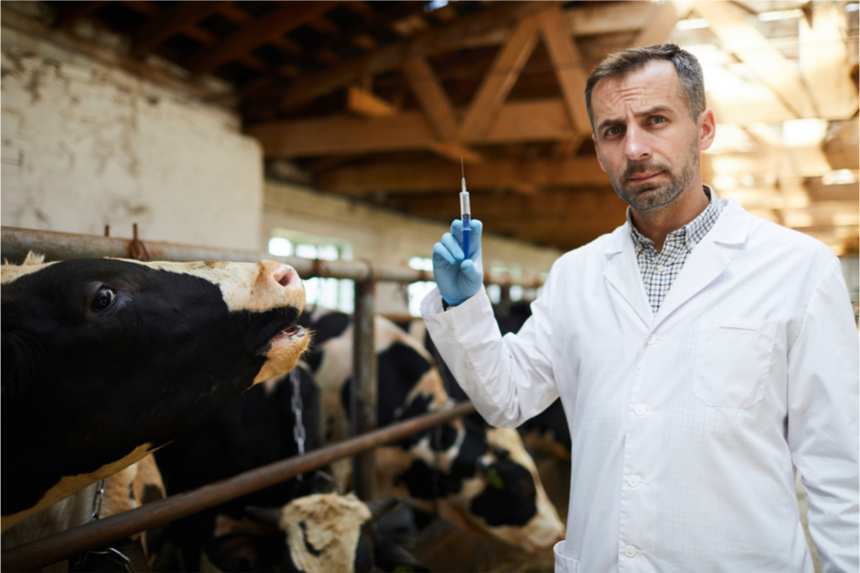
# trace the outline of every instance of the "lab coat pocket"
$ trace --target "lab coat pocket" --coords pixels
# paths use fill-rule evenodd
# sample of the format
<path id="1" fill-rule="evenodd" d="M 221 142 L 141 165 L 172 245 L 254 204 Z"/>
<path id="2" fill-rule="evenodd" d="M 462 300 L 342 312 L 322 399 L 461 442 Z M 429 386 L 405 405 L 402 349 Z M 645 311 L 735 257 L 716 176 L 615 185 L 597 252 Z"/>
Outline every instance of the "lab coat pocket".
<path id="1" fill-rule="evenodd" d="M 554 573 L 580 573 L 580 563 L 577 561 L 564 555 L 564 539 L 555 544 L 553 549 L 555 558 Z"/>
<path id="2" fill-rule="evenodd" d="M 749 409 L 763 398 L 775 343 L 777 324 L 763 320 L 732 318 L 703 319 L 699 327 L 693 390 L 695 395 L 708 406 Z"/>

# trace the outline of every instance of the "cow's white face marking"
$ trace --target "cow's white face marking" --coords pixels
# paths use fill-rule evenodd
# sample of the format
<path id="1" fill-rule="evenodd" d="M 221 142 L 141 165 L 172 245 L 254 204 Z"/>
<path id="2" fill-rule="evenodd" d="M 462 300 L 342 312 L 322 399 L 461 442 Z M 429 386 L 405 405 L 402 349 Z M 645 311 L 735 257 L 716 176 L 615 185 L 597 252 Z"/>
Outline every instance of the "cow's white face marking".
<path id="1" fill-rule="evenodd" d="M 367 506 L 352 494 L 344 496 L 333 494 L 315 494 L 295 500 L 283 507 L 279 527 L 288 533 L 288 542 L 292 559 L 298 569 L 307 573 L 327 573 L 335 571 L 353 573 L 355 557 L 362 524 L 372 516 Z M 321 555 L 315 556 L 308 551 L 305 542 L 311 545 Z"/>

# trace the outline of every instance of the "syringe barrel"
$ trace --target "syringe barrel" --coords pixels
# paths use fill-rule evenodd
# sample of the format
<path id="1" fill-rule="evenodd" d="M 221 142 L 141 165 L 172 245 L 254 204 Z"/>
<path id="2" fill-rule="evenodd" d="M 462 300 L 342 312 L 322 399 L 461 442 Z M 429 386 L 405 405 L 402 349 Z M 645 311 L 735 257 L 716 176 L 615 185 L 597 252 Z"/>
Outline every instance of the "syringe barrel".
<path id="1" fill-rule="evenodd" d="M 470 215 L 470 201 L 468 192 L 461 192 L 459 196 L 460 198 L 460 207 L 461 215 Z"/>

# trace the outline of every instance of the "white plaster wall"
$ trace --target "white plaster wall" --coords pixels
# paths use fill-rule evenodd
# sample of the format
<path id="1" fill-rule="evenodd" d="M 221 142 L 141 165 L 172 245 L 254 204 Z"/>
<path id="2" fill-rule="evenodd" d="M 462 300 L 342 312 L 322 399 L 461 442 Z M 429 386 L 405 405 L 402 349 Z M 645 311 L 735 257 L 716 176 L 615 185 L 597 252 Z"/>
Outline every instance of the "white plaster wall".
<path id="1" fill-rule="evenodd" d="M 364 258 L 380 264 L 407 266 L 411 257 L 431 257 L 433 245 L 441 239 L 442 234 L 449 230 L 449 225 L 404 216 L 344 198 L 327 195 L 295 185 L 266 181 L 261 243 L 265 247 L 275 228 L 350 241 L 355 259 Z M 487 234 L 482 239 L 483 258 L 485 270 L 496 262 L 519 265 L 523 274 L 532 276 L 548 272 L 552 264 L 562 253 L 556 249 L 539 248 L 521 242 Z M 383 313 L 407 313 L 406 301 L 395 283 L 380 283 L 377 290 L 377 311 Z"/>
<path id="2" fill-rule="evenodd" d="M 2 225 L 76 233 L 101 234 L 109 223 L 113 236 L 131 237 L 133 222 L 138 223 L 141 238 L 223 248 L 259 249 L 263 189 L 262 152 L 257 141 L 240 133 L 239 118 L 228 110 L 202 102 L 177 89 L 161 86 L 3 25 L 2 44 Z"/>

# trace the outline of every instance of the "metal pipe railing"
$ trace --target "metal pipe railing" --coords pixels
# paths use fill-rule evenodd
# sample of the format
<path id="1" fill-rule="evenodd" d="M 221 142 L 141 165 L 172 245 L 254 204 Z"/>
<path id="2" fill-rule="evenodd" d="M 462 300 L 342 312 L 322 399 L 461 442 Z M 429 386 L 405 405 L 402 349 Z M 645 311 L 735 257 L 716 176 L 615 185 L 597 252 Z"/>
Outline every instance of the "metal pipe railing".
<path id="1" fill-rule="evenodd" d="M 180 262 L 215 260 L 242 262 L 256 262 L 266 259 L 284 262 L 293 266 L 302 278 L 322 277 L 351 279 L 357 281 L 397 282 L 404 283 L 433 280 L 432 272 L 391 265 L 379 265 L 364 260 L 346 261 L 328 261 L 307 259 L 298 257 L 279 257 L 264 252 L 203 247 L 154 241 L 144 241 L 145 247 L 150 259 Z M 8 227 L 0 229 L 0 257 L 11 262 L 22 262 L 29 251 L 44 254 L 48 260 L 57 260 L 98 257 L 128 258 L 133 239 L 76 234 Z M 506 275 L 492 275 L 485 273 L 484 283 L 488 284 L 515 285 L 526 287 L 539 287 L 545 282 L 540 277 L 513 277 Z"/>
<path id="2" fill-rule="evenodd" d="M 326 465 L 336 460 L 398 440 L 457 417 L 474 413 L 474 406 L 469 402 L 458 404 L 448 409 L 420 416 L 298 456 L 255 469 L 231 478 L 145 505 L 141 507 L 108 517 L 43 538 L 4 550 L 0 556 L 0 568 L 4 571 L 33 571 L 63 560 L 82 552 L 97 548 L 140 531 L 150 529 L 283 481 Z"/>

